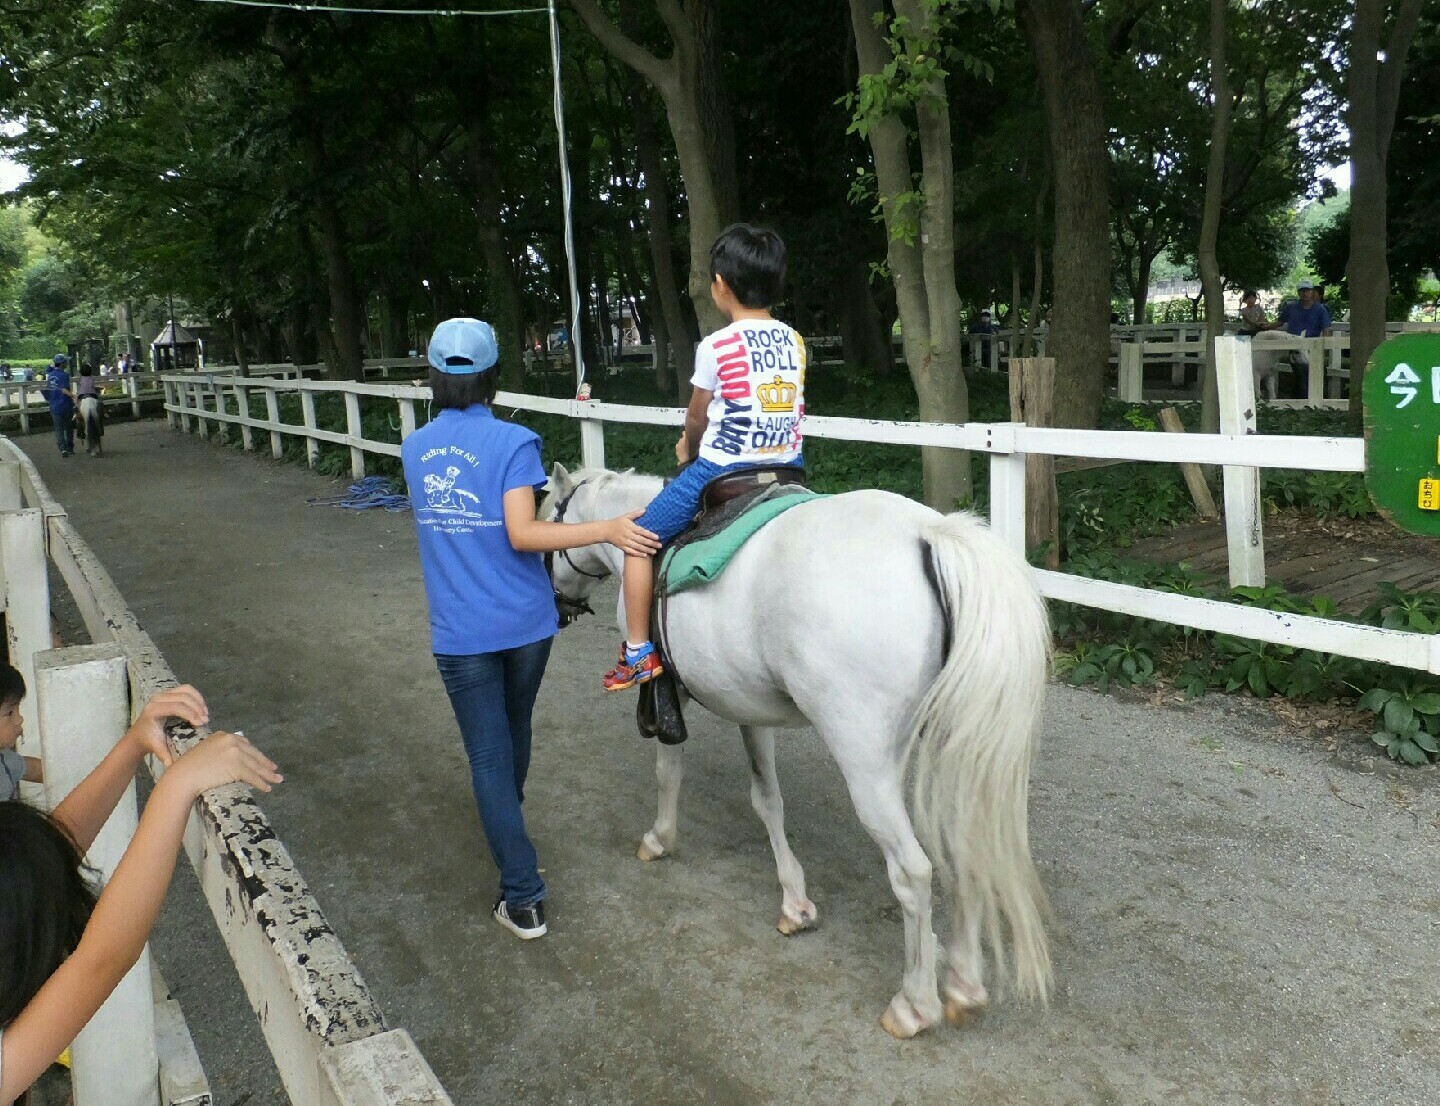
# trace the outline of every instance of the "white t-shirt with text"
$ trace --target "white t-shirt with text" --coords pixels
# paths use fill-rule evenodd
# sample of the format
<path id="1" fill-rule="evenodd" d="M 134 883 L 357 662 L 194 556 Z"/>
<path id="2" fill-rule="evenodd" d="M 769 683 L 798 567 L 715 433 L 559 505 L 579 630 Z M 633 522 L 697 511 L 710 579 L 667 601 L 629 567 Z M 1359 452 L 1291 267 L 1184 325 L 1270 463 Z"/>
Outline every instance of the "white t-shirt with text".
<path id="1" fill-rule="evenodd" d="M 706 337 L 698 346 L 692 385 L 712 393 L 707 426 L 699 448 L 699 459 L 723 466 L 739 464 L 785 464 L 801 459 L 801 423 L 804 411 L 805 346 L 800 334 L 781 321 L 772 320 L 739 320 Z"/>

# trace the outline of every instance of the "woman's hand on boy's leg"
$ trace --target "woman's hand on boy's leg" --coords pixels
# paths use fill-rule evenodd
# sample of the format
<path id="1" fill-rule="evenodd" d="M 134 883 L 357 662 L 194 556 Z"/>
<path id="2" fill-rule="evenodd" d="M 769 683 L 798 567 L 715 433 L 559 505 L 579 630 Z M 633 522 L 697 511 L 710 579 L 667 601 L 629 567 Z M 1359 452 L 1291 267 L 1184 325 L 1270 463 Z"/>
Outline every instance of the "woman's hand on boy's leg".
<path id="1" fill-rule="evenodd" d="M 638 509 L 606 521 L 606 542 L 620 549 L 629 556 L 647 557 L 652 556 L 659 551 L 661 544 L 657 535 L 637 525 L 634 520 L 644 514 L 644 509 Z"/>
<path id="2" fill-rule="evenodd" d="M 201 726 L 209 722 L 208 708 L 199 692 L 191 685 L 183 685 L 157 693 L 147 702 L 127 734 L 139 747 L 143 754 L 153 755 L 166 767 L 171 766 L 174 758 L 165 735 L 165 722 L 173 716 L 193 726 Z"/>

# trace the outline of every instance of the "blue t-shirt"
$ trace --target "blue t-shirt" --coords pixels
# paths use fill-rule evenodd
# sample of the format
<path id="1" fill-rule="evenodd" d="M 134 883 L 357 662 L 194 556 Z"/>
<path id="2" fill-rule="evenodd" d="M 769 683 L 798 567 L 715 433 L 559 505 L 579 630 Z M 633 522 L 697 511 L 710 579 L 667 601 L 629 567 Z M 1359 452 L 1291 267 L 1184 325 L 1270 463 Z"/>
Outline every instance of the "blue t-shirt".
<path id="1" fill-rule="evenodd" d="M 66 393 L 71 384 L 70 375 L 65 370 L 53 367 L 46 373 L 46 385 L 42 390 L 48 402 L 52 415 L 65 415 L 72 409 L 72 401 Z"/>
<path id="2" fill-rule="evenodd" d="M 414 512 L 431 625 L 433 653 L 444 655 L 470 655 L 514 648 L 553 636 L 559 626 L 553 591 L 540 554 L 515 551 L 504 524 L 503 495 L 516 488 L 540 488 L 546 483 L 538 435 L 524 427 L 497 419 L 487 407 L 476 404 L 464 410 L 447 409 L 404 441 L 401 458 Z"/>
<path id="3" fill-rule="evenodd" d="M 1287 304 L 1282 310 L 1280 319 L 1288 333 L 1298 336 L 1317 337 L 1332 326 L 1331 317 L 1325 304 L 1316 300 L 1309 308 L 1303 307 L 1297 300 Z"/>

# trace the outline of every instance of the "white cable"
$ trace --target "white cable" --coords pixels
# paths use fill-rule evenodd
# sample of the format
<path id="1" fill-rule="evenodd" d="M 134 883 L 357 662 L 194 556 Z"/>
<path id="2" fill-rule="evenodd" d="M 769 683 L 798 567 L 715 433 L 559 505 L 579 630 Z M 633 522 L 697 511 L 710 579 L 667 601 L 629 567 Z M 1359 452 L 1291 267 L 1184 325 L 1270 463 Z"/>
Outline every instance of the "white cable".
<path id="1" fill-rule="evenodd" d="M 554 0 L 550 0 L 548 5 L 552 56 L 554 113 L 557 127 L 564 227 L 564 237 L 570 293 L 570 345 L 575 359 L 577 396 L 585 380 L 585 369 L 582 344 L 580 338 L 580 299 L 575 254 L 572 208 L 572 187 L 568 161 L 563 105 L 559 32 Z"/>
<path id="2" fill-rule="evenodd" d="M 545 13 L 547 9 L 539 6 L 521 8 L 489 10 L 457 9 L 408 9 L 340 6 L 323 3 L 288 2 L 284 0 L 196 0 L 196 2 L 228 4 L 234 6 L 291 10 L 303 12 L 329 12 L 349 14 L 370 14 L 408 16 L 504 16 Z"/>

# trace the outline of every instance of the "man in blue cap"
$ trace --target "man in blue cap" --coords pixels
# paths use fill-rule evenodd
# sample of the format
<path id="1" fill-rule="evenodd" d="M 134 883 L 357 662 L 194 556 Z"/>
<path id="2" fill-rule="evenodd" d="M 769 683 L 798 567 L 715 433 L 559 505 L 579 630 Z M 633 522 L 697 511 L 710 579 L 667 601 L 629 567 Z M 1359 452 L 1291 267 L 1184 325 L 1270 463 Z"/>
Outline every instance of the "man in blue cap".
<path id="1" fill-rule="evenodd" d="M 65 354 L 56 354 L 46 375 L 45 382 L 42 392 L 48 403 L 55 431 L 57 445 L 63 458 L 73 455 L 73 427 L 74 405 L 70 374 L 65 370 L 68 363 Z"/>

